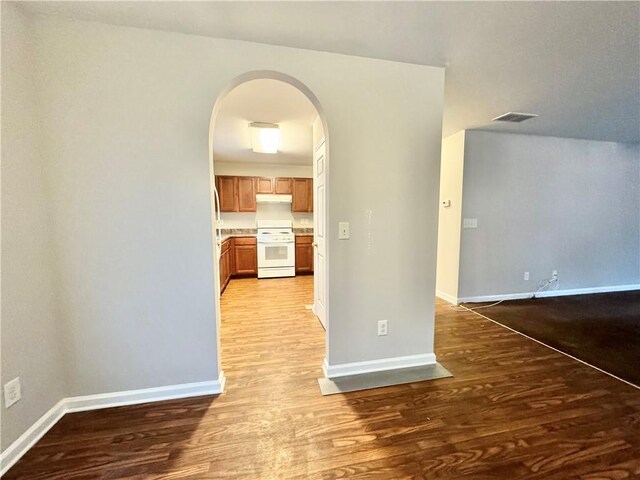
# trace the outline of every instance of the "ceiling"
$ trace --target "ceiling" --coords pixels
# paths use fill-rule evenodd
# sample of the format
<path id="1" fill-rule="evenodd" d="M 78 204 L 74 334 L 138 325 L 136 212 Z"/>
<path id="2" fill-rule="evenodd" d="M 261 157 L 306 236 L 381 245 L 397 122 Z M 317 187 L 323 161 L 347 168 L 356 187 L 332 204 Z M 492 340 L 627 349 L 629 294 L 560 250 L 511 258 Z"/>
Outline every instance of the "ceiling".
<path id="1" fill-rule="evenodd" d="M 466 128 L 475 128 L 535 134 L 628 142 L 640 142 L 640 2 L 632 2 L 260 2 L 26 2 L 23 7 L 29 11 L 115 24 L 242 40 L 428 65 L 446 66 L 444 137 Z M 491 124 L 491 118 L 508 111 L 537 113 L 539 117 L 521 124 Z"/>
<path id="2" fill-rule="evenodd" d="M 317 115 L 315 108 L 303 93 L 296 88 L 284 82 L 267 79 L 247 81 L 232 90 L 222 100 L 214 128 L 213 143 L 215 161 L 258 163 L 268 162 L 275 164 L 312 165 L 312 124 Z M 281 138 L 277 154 L 254 153 L 252 150 L 248 126 L 250 122 L 276 123 L 280 126 Z"/>

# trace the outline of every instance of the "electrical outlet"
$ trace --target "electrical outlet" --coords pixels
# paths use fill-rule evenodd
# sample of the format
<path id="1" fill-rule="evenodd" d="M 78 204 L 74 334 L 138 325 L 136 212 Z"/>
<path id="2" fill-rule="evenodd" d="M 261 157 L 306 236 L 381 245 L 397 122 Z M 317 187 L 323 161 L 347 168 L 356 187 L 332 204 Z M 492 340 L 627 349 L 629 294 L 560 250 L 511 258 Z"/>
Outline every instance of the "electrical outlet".
<path id="1" fill-rule="evenodd" d="M 387 327 L 387 320 L 379 320 L 378 323 L 378 336 L 386 336 L 388 332 Z"/>
<path id="2" fill-rule="evenodd" d="M 530 273 L 527 271 L 528 272 L 524 272 L 524 280 L 527 281 L 530 279 Z"/>
<path id="3" fill-rule="evenodd" d="M 21 399 L 21 389 L 20 380 L 17 376 L 16 378 L 5 384 L 4 386 L 5 408 L 8 408 L 17 402 Z"/>

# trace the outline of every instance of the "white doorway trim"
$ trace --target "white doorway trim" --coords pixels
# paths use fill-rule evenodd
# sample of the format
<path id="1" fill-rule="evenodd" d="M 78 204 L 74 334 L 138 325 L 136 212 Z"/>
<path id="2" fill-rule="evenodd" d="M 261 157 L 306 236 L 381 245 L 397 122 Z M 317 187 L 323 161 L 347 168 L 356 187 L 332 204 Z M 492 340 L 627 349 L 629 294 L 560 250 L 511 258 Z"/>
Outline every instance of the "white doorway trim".
<path id="1" fill-rule="evenodd" d="M 215 298 L 216 346 L 217 352 L 218 378 L 225 378 L 222 369 L 220 334 L 220 323 L 221 315 L 219 297 L 220 299 L 219 247 L 216 243 L 217 225 L 215 221 L 216 209 L 216 197 L 215 185 L 213 133 L 222 101 L 231 90 L 248 81 L 260 79 L 269 79 L 282 81 L 296 88 L 305 95 L 315 108 L 323 126 L 325 149 L 325 187 L 327 194 L 329 191 L 330 153 L 329 132 L 325 112 L 317 97 L 304 83 L 293 77 L 281 72 L 269 70 L 258 70 L 245 73 L 234 78 L 216 97 L 211 113 L 208 135 L 208 149 L 210 180 L 210 193 L 212 228 L 213 262 L 213 269 L 215 290 L 214 294 Z M 325 358 L 328 358 L 329 346 L 329 329 L 330 325 L 329 316 L 329 242 L 327 242 L 325 252 L 324 289 L 326 297 L 325 332 Z M 325 228 L 328 224 L 329 210 L 328 194 L 324 197 L 323 220 Z"/>

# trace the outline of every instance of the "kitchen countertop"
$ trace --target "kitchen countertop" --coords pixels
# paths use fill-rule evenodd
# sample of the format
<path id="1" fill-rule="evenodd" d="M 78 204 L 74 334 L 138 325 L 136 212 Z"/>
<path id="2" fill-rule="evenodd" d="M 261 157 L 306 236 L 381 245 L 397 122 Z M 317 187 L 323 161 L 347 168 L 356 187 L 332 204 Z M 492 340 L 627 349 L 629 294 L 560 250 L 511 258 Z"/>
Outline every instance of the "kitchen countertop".
<path id="1" fill-rule="evenodd" d="M 229 238 L 236 237 L 248 237 L 257 235 L 257 228 L 221 228 L 221 241 L 225 241 Z M 306 236 L 313 235 L 313 228 L 303 227 L 297 227 L 292 229 L 295 236 Z"/>
<path id="2" fill-rule="evenodd" d="M 221 241 L 223 242 L 229 238 L 235 237 L 239 237 L 256 236 L 257 234 L 257 228 L 221 228 Z"/>

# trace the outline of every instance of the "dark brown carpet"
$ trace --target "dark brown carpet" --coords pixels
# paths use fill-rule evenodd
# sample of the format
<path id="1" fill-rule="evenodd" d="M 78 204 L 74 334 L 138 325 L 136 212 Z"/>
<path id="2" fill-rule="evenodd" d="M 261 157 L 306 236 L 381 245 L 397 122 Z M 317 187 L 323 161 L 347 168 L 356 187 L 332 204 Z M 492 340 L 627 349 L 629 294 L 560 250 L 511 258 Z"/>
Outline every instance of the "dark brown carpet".
<path id="1" fill-rule="evenodd" d="M 495 306 L 478 310 L 478 312 L 500 323 L 613 374 L 640 387 L 640 291 L 570 296 L 525 300 L 507 301 Z M 470 309 L 480 304 L 465 304 Z"/>

